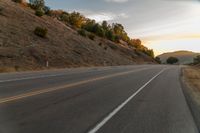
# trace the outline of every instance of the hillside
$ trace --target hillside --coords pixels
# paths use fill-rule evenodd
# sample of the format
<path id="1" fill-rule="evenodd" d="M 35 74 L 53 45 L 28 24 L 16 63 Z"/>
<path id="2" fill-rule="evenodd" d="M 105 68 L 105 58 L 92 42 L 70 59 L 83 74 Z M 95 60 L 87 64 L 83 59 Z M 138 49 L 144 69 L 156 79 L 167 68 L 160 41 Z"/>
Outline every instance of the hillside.
<path id="1" fill-rule="evenodd" d="M 115 43 L 106 39 L 101 38 L 96 36 L 94 40 L 84 37 L 78 34 L 76 29 L 73 29 L 56 19 L 45 15 L 41 17 L 36 16 L 34 11 L 30 8 L 23 5 L 18 4 L 9 0 L 1 0 L 0 3 L 0 65 L 1 71 L 12 71 L 31 70 L 35 70 L 44 69 L 46 66 L 46 61 L 48 60 L 50 69 L 51 68 L 78 67 L 83 66 L 93 66 L 124 65 L 140 63 L 154 63 L 153 59 L 142 52 L 135 50 L 135 48 L 125 44 Z M 37 26 L 44 27 L 48 29 L 48 33 L 46 38 L 42 38 L 35 35 L 34 31 Z"/>
<path id="2" fill-rule="evenodd" d="M 193 63 L 194 56 L 195 58 L 198 54 L 199 56 L 199 53 L 195 53 L 190 51 L 178 51 L 174 52 L 171 52 L 162 54 L 157 57 L 161 57 L 160 58 L 162 62 L 162 63 L 166 63 L 167 58 L 171 57 L 175 57 L 179 59 L 179 63 L 182 64 L 186 64 Z"/>

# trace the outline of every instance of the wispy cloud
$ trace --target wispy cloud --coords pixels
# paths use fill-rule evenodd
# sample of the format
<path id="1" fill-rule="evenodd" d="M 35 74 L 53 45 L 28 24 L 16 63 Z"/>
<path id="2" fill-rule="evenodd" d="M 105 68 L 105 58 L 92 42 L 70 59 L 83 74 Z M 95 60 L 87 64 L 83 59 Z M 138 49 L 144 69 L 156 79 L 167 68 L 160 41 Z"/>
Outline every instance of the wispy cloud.
<path id="1" fill-rule="evenodd" d="M 93 14 L 87 15 L 85 16 L 91 19 L 93 19 L 98 22 L 100 22 L 104 20 L 109 21 L 114 20 L 115 16 L 114 14 L 110 13 L 96 13 L 98 14 Z"/>
<path id="2" fill-rule="evenodd" d="M 86 11 L 82 11 L 86 16 L 88 18 L 93 19 L 97 22 L 101 22 L 105 20 L 108 21 L 113 21 L 117 19 L 124 18 L 128 18 L 129 16 L 128 14 L 124 13 L 120 13 L 116 14 L 111 12 L 98 12 Z"/>
<path id="3" fill-rule="evenodd" d="M 163 40 L 161 41 L 168 40 L 174 40 L 189 39 L 200 39 L 200 34 L 189 34 L 175 35 L 177 34 L 173 35 L 170 34 L 166 35 L 158 35 L 150 36 L 142 38 L 144 40 L 154 41 L 158 41 Z"/>

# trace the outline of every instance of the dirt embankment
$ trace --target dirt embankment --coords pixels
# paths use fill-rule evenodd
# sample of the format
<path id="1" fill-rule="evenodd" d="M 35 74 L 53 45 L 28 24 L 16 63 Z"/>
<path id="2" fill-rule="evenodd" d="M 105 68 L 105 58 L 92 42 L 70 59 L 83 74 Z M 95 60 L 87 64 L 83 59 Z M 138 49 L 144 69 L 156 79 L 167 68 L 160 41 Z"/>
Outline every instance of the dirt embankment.
<path id="1" fill-rule="evenodd" d="M 183 72 L 182 78 L 183 82 L 183 89 L 187 100 L 192 112 L 197 125 L 199 130 L 200 130 L 200 67 L 185 67 L 187 68 L 183 68 L 182 72 Z"/>
<path id="2" fill-rule="evenodd" d="M 46 65 L 46 61 L 48 60 L 50 68 L 78 67 L 85 66 L 102 66 L 121 65 L 136 64 L 151 63 L 155 63 L 153 59 L 141 52 L 136 51 L 134 48 L 127 45 L 114 43 L 105 39 L 96 36 L 94 40 L 82 36 L 78 34 L 76 30 L 72 29 L 56 19 L 45 15 L 46 16 L 39 17 L 35 15 L 33 10 L 28 7 L 18 4 L 9 0 L 0 0 L 0 71 L 13 71 L 36 70 L 45 69 Z M 34 31 L 37 26 L 46 28 L 48 29 L 48 33 L 46 38 L 42 38 L 35 35 Z"/>

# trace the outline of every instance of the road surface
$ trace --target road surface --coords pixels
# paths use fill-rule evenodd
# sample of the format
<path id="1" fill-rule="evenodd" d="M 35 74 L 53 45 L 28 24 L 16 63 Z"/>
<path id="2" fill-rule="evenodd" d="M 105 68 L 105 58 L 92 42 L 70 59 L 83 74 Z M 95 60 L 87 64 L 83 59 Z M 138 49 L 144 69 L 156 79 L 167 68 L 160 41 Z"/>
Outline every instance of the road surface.
<path id="1" fill-rule="evenodd" d="M 108 67 L 98 68 L 67 69 L 50 71 L 17 73 L 9 74 L 0 74 L 0 133 L 198 133 L 196 126 L 183 94 L 179 79 L 180 73 L 180 66 L 150 65 L 136 65 L 134 66 Z"/>

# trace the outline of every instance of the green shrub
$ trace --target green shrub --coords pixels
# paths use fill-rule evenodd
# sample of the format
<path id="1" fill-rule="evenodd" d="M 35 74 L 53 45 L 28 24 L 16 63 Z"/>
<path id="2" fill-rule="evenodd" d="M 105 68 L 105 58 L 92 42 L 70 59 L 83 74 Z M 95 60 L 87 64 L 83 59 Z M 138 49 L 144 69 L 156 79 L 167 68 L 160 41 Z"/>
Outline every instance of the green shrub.
<path id="1" fill-rule="evenodd" d="M 94 40 L 95 39 L 95 35 L 94 34 L 90 34 L 88 35 L 89 39 Z"/>
<path id="2" fill-rule="evenodd" d="M 44 11 L 43 11 L 40 9 L 35 11 L 35 15 L 40 17 L 44 15 L 45 14 Z"/>
<path id="3" fill-rule="evenodd" d="M 118 47 L 116 45 L 112 44 L 108 46 L 110 47 L 110 48 L 114 50 L 118 49 Z"/>
<path id="4" fill-rule="evenodd" d="M 81 29 L 82 30 L 78 30 L 78 34 L 82 36 L 86 37 L 87 35 L 85 30 Z"/>
<path id="5" fill-rule="evenodd" d="M 47 34 L 48 30 L 46 28 L 36 27 L 34 31 L 35 35 L 39 36 L 40 37 L 45 38 Z"/>
<path id="6" fill-rule="evenodd" d="M 22 3 L 22 0 L 11 0 L 14 2 L 18 3 Z"/>

